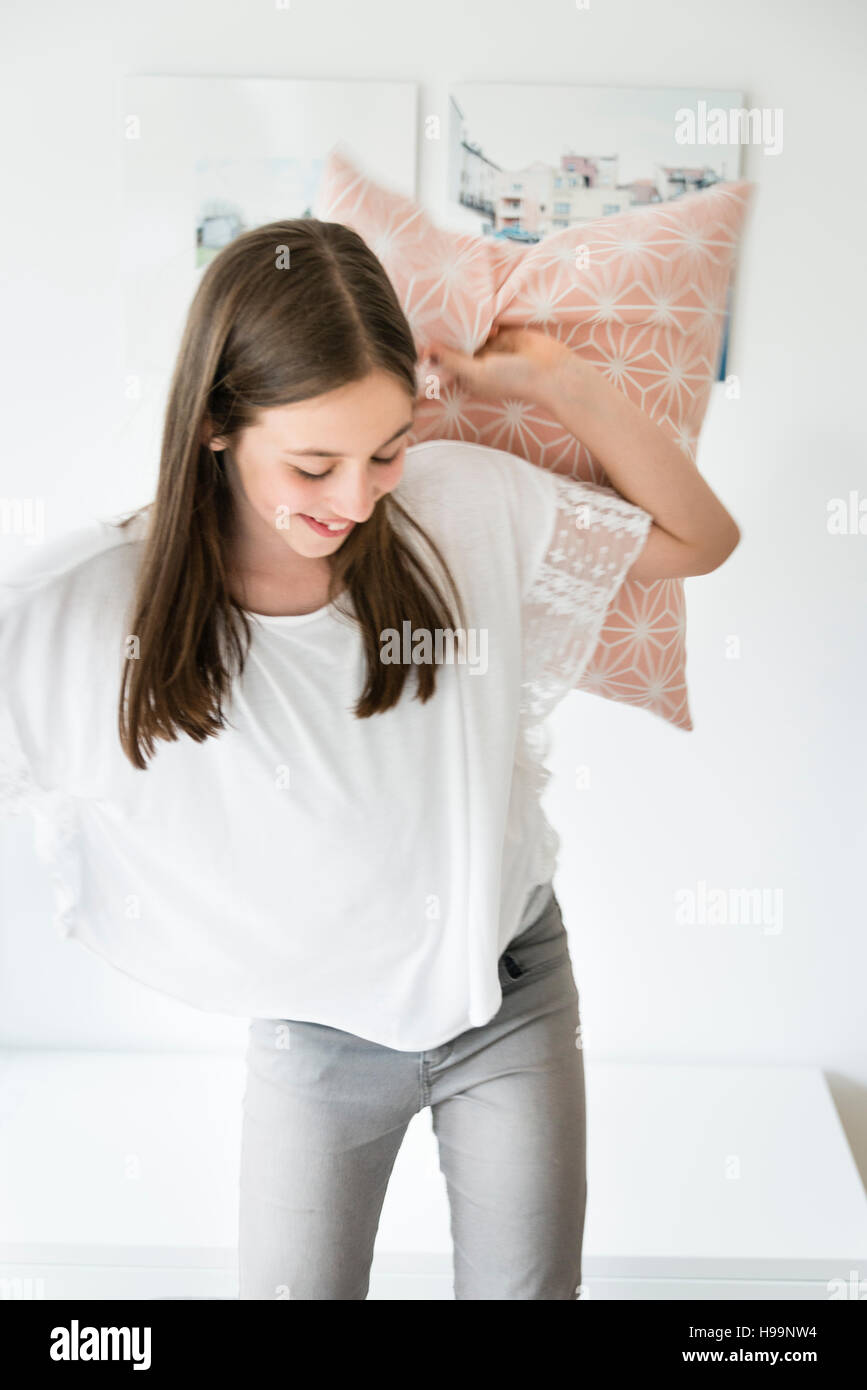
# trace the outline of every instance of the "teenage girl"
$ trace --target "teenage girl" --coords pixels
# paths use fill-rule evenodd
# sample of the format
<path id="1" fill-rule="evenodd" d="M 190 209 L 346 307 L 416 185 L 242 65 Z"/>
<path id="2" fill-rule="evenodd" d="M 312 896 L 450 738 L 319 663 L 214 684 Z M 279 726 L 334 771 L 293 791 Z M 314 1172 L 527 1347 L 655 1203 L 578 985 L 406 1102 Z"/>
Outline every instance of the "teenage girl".
<path id="1" fill-rule="evenodd" d="M 597 370 L 541 332 L 499 331 L 474 358 L 435 344 L 432 365 L 442 381 L 487 399 L 525 401 L 557 419 L 599 459 L 614 487 L 565 480 L 502 450 L 449 440 L 409 445 L 418 390 L 416 344 L 387 275 L 361 237 L 341 224 L 304 219 L 271 223 L 237 237 L 206 268 L 189 312 L 170 388 L 155 500 L 123 521 L 99 522 L 43 547 L 37 562 L 5 581 L 0 629 L 0 719 L 7 799 L 31 806 L 55 883 L 57 928 L 138 981 L 197 1008 L 250 1018 L 241 1156 L 239 1243 L 241 1298 L 365 1299 L 382 1197 L 411 1116 L 429 1106 L 450 1203 L 456 1299 L 573 1299 L 578 1296 L 586 1196 L 584 1086 L 578 1004 L 563 920 L 552 887 L 558 840 L 541 811 L 546 716 L 584 670 L 621 583 L 707 573 L 724 562 L 740 538 L 734 521 L 682 451 Z"/>

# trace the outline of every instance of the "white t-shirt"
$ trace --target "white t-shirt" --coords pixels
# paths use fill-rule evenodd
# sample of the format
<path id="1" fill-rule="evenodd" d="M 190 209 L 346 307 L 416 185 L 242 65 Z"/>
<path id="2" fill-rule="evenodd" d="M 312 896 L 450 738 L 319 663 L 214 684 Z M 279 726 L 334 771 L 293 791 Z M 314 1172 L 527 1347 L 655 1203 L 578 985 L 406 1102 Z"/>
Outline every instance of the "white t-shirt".
<path id="1" fill-rule="evenodd" d="M 333 605 L 299 616 L 252 616 L 252 645 L 225 712 L 230 727 L 205 741 L 159 742 L 146 771 L 132 767 L 118 743 L 117 704 L 135 579 L 146 529 L 100 521 L 46 544 L 3 581 L 0 614 L 0 787 L 9 806 L 34 812 L 39 853 L 52 870 L 57 929 L 138 981 L 200 1009 L 233 1015 L 315 1021 L 400 1050 L 425 1051 L 493 1018 L 501 1004 L 498 956 L 529 919 L 554 870 L 559 841 L 539 805 L 547 775 L 545 718 L 592 657 L 607 609 L 647 537 L 652 517 L 610 489 L 564 479 L 497 448 L 439 440 L 410 447 L 396 495 L 441 548 L 465 604 L 466 644 L 438 668 L 436 693 L 426 704 L 416 699 L 413 673 L 396 707 L 364 720 L 353 715 L 367 670 L 358 628 Z"/>

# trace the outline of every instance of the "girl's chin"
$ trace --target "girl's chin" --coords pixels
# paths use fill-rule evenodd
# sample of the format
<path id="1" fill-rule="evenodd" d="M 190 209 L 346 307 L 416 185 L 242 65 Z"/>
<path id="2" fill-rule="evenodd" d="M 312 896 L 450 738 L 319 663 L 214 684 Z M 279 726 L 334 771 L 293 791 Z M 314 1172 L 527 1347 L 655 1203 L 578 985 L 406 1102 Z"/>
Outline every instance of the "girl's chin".
<path id="1" fill-rule="evenodd" d="M 308 532 L 305 536 L 294 535 L 288 542 L 291 549 L 297 554 L 306 558 L 316 558 L 333 552 L 340 548 L 347 537 L 341 536 L 333 538 L 319 537 L 307 528 Z"/>

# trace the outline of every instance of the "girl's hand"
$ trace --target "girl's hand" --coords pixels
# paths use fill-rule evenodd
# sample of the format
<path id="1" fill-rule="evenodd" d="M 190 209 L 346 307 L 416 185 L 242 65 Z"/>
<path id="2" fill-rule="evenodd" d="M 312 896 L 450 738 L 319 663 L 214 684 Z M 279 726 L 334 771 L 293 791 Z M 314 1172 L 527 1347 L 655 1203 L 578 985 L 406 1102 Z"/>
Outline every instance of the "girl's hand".
<path id="1" fill-rule="evenodd" d="M 436 341 L 429 345 L 428 359 L 447 384 L 454 384 L 481 398 L 491 400 L 509 397 L 538 403 L 550 391 L 552 378 L 574 356 L 558 340 L 538 330 L 501 328 L 494 328 L 483 346 L 473 355 L 466 354 Z"/>

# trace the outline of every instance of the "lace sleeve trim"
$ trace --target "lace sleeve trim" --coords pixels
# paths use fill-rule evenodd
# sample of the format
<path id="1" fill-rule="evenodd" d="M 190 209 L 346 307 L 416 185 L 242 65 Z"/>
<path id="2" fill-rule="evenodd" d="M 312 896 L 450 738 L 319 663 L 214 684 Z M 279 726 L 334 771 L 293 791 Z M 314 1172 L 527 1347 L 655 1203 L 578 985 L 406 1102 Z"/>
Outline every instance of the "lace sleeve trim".
<path id="1" fill-rule="evenodd" d="M 547 550 L 524 601 L 525 665 L 522 693 L 522 712 L 530 723 L 543 719 L 560 697 L 575 686 L 593 654 L 608 610 L 629 568 L 642 549 L 652 524 L 652 516 L 614 491 L 599 484 L 570 480 L 555 474 L 552 478 L 556 495 L 554 527 Z"/>
<path id="2" fill-rule="evenodd" d="M 550 745 L 550 730 L 545 719 L 561 697 L 574 688 L 594 652 L 608 610 L 630 566 L 642 548 L 652 524 L 652 516 L 611 489 L 552 475 L 557 496 L 555 518 L 551 539 L 524 601 L 524 673 L 521 702 L 522 718 L 516 757 L 532 795 L 541 802 L 550 774 L 547 761 Z M 559 849 L 559 835 L 544 818 L 542 840 L 537 849 L 536 875 L 540 882 L 549 880 L 555 870 Z"/>

